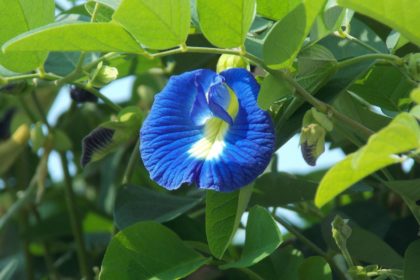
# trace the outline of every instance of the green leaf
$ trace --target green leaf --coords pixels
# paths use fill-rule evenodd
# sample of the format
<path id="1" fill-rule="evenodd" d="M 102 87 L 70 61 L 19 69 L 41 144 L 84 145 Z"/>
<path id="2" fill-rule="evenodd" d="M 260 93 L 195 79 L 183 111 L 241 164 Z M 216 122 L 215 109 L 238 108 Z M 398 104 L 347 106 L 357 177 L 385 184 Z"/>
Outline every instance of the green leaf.
<path id="1" fill-rule="evenodd" d="M 293 10 L 298 4 L 302 3 L 302 0 L 284 0 L 280 1 L 276 0 L 257 0 L 257 13 L 262 16 L 273 20 L 279 20 L 283 18 L 288 12 Z"/>
<path id="2" fill-rule="evenodd" d="M 129 31 L 139 42 L 149 48 L 156 49 L 164 49 L 174 47 L 185 43 L 189 31 L 191 16 L 189 0 L 123 0 L 113 16 L 113 20 L 123 25 L 125 29 Z"/>
<path id="3" fill-rule="evenodd" d="M 281 173 L 267 173 L 258 178 L 255 183 L 255 190 L 251 199 L 250 205 L 259 204 L 268 207 L 273 207 L 310 200 L 314 197 L 317 185 L 317 182 L 308 181 L 289 174 L 280 172 Z"/>
<path id="4" fill-rule="evenodd" d="M 268 256 L 278 248 L 282 241 L 282 237 L 279 228 L 269 212 L 264 208 L 260 206 L 254 206 L 249 212 L 249 214 L 246 231 L 246 238 L 244 248 L 240 260 L 220 266 L 221 269 L 236 268 L 240 268 L 252 266 Z"/>
<path id="5" fill-rule="evenodd" d="M 393 249 L 384 241 L 376 235 L 370 232 L 359 227 L 354 227 L 350 237 L 347 241 L 347 247 L 351 256 L 356 259 L 360 261 L 366 262 L 372 264 L 377 264 L 383 266 L 387 268 L 402 268 L 403 264 L 403 258 Z"/>
<path id="6" fill-rule="evenodd" d="M 400 99 L 408 97 L 410 92 L 414 87 L 408 82 L 406 77 L 399 70 L 393 66 L 387 65 L 375 65 L 360 79 L 356 81 L 349 89 L 350 91 L 355 93 L 362 98 L 372 104 L 391 111 L 400 111 L 399 102 Z"/>
<path id="7" fill-rule="evenodd" d="M 415 102 L 420 105 L 420 87 L 418 87 L 414 89 L 410 94 L 410 98 Z"/>
<path id="8" fill-rule="evenodd" d="M 107 5 L 102 3 L 102 1 L 90 0 L 89 1 L 85 3 L 85 7 L 88 12 L 91 16 L 95 13 L 95 22 L 107 22 L 111 21 L 114 10 L 113 8 Z"/>
<path id="9" fill-rule="evenodd" d="M 155 222 L 140 222 L 129 227 L 120 232 L 113 237 L 106 251 L 103 262 L 99 279 L 103 280 L 112 279 L 119 279 L 123 280 L 134 279 L 176 279 L 184 277 L 195 271 L 200 267 L 208 262 L 204 257 L 185 245 L 177 235 L 167 228 Z"/>
<path id="10" fill-rule="evenodd" d="M 18 268 L 19 264 L 19 259 L 16 257 L 12 258 L 11 258 L 9 262 L 4 266 L 2 268 L 0 271 L 0 279 L 7 280 L 12 280 L 15 276 L 15 274 Z"/>
<path id="11" fill-rule="evenodd" d="M 305 259 L 304 261 L 299 268 L 299 280 L 331 280 L 332 278 L 332 274 L 331 269 L 327 262 L 326 263 L 325 259 L 319 256 L 315 256 Z"/>
<path id="12" fill-rule="evenodd" d="M 118 193 L 115 203 L 114 214 L 114 220 L 118 228 L 121 229 L 125 228 L 137 222 L 146 221 L 167 222 L 183 214 L 195 206 L 201 201 L 201 197 L 195 197 L 177 196 L 137 186 L 127 185 L 122 188 Z"/>
<path id="13" fill-rule="evenodd" d="M 10 0 L 0 0 L 0 24 L 1 28 L 0 37 L 0 45 L 4 44 L 5 42 L 14 37 L 29 30 L 45 25 L 54 21 L 54 12 L 55 6 L 53 0 L 40 0 L 36 1 L 20 0 L 8 1 Z M 47 52 L 33 53 L 14 53 L 4 54 L 0 51 L 0 64 L 13 71 L 20 72 L 24 72 L 35 69 L 43 64 L 47 57 Z"/>
<path id="14" fill-rule="evenodd" d="M 3 50 L 7 52 L 11 51 L 97 51 L 108 52 L 112 51 L 121 52 L 142 53 L 143 49 L 139 45 L 124 28 L 117 24 L 113 23 L 96 23 L 74 22 L 60 22 L 52 24 L 43 27 L 20 35 L 3 45 Z"/>
<path id="15" fill-rule="evenodd" d="M 380 1 L 372 0 L 361 1 L 359 0 L 338 0 L 337 2 L 342 6 L 352 9 L 360 13 L 373 18 L 383 23 L 400 32 L 404 36 L 414 43 L 420 46 L 420 35 L 418 31 L 418 27 L 420 24 L 420 19 L 418 11 L 420 10 L 420 1 L 413 1 L 407 0 L 403 1 L 385 0 Z"/>
<path id="16" fill-rule="evenodd" d="M 213 45 L 224 48 L 240 47 L 244 44 L 247 33 L 251 26 L 255 13 L 255 0 L 231 0 L 227 1 L 223 0 L 214 0 L 210 1 L 206 0 L 197 0 L 197 7 L 201 29 L 205 36 Z"/>
<path id="17" fill-rule="evenodd" d="M 283 68 L 289 68 L 292 64 L 298 53 L 316 17 L 324 6 L 326 0 L 316 0 L 312 1 L 306 1 L 302 4 L 300 4 L 274 25 L 267 37 L 263 47 L 264 57 L 264 61 L 270 66 L 278 69 Z"/>
<path id="18" fill-rule="evenodd" d="M 322 206 L 339 194 L 361 179 L 386 166 L 396 163 L 401 162 L 401 158 L 397 157 L 396 154 L 408 151 L 420 147 L 420 129 L 415 118 L 407 113 L 402 113 L 395 118 L 389 125 L 371 137 L 366 145 L 358 151 L 347 156 L 345 159 L 334 166 L 328 171 L 321 181 L 316 194 L 315 202 L 318 207 Z"/>
<path id="19" fill-rule="evenodd" d="M 272 104 L 276 101 L 289 97 L 293 94 L 293 89 L 288 82 L 283 79 L 278 79 L 270 74 L 266 77 L 265 77 L 258 95 L 258 104 L 261 109 L 265 110 L 269 109 Z"/>
<path id="20" fill-rule="evenodd" d="M 239 225 L 241 217 L 247 206 L 250 198 L 253 187 L 250 185 L 238 191 L 227 193 L 211 191 L 208 191 L 206 197 L 206 233 L 210 251 L 216 257 L 220 259 L 222 258 L 230 243 Z"/>
<path id="21" fill-rule="evenodd" d="M 417 186 L 420 186 L 420 178 L 415 180 L 408 180 L 394 181 L 386 182 L 386 185 L 395 192 L 401 196 L 407 205 L 410 209 L 416 219 L 418 224 L 420 225 L 420 188 Z"/>
<path id="22" fill-rule="evenodd" d="M 259 274 L 262 279 L 269 279 L 275 280 L 280 279 L 295 280 L 299 280 L 299 268 L 303 262 L 304 258 L 301 251 L 294 249 L 292 245 L 287 245 L 279 248 L 272 254 L 267 258 L 252 267 L 252 270 Z"/>
<path id="23" fill-rule="evenodd" d="M 420 240 L 419 240 L 412 242 L 405 252 L 404 273 L 404 279 L 407 280 L 417 280 L 420 274 L 420 269 L 419 265 L 420 261 Z"/>

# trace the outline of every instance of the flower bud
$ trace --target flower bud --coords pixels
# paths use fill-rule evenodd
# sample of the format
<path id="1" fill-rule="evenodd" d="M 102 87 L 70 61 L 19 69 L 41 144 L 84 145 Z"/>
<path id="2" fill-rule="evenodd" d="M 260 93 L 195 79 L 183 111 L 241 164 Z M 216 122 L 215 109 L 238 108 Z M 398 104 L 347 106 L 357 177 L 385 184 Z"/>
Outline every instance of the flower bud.
<path id="1" fill-rule="evenodd" d="M 300 138 L 300 142 L 302 155 L 304 159 L 309 165 L 314 166 L 316 165 L 316 160 L 324 151 L 325 138 L 326 130 L 318 124 L 312 123 L 302 128 Z"/>
<path id="2" fill-rule="evenodd" d="M 95 71 L 92 76 L 91 81 L 91 85 L 94 87 L 102 87 L 117 79 L 118 75 L 118 69 L 114 67 L 107 66 L 100 63 Z"/>
<path id="3" fill-rule="evenodd" d="M 231 68 L 244 68 L 248 70 L 249 71 L 250 70 L 250 66 L 247 60 L 244 58 L 240 56 L 227 54 L 222 54 L 219 59 L 217 65 L 216 69 L 218 73 Z"/>
<path id="4" fill-rule="evenodd" d="M 414 54 L 410 54 L 404 58 L 405 62 L 405 66 L 410 76 L 416 81 L 420 81 L 420 53 L 416 53 Z"/>
<path id="5" fill-rule="evenodd" d="M 96 103 L 98 99 L 97 96 L 86 90 L 75 86 L 72 86 L 70 90 L 70 95 L 72 99 L 73 100 L 78 103 L 80 103 L 91 102 Z"/>

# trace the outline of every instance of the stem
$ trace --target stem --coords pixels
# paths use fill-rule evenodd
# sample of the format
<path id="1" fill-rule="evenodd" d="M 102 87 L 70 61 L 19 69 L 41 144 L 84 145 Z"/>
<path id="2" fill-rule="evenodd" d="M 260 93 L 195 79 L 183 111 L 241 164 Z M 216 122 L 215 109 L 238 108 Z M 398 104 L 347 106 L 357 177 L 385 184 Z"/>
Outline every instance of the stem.
<path id="1" fill-rule="evenodd" d="M 22 195 L 18 196 L 17 200 L 0 219 L 0 233 L 4 227 L 11 221 L 13 217 L 17 214 L 26 206 L 27 206 L 34 194 L 37 188 L 37 183 L 39 174 L 42 174 L 43 170 L 46 168 L 48 156 L 49 156 L 49 151 L 46 151 L 41 158 L 40 162 L 38 164 L 37 169 L 29 184 L 28 188 L 24 191 Z"/>
<path id="2" fill-rule="evenodd" d="M 403 65 L 403 60 L 399 57 L 394 55 L 388 54 L 379 53 L 375 53 L 373 54 L 369 54 L 363 55 L 348 59 L 338 62 L 337 66 L 338 70 L 352 65 L 355 64 L 363 62 L 367 60 L 373 60 L 380 59 L 394 63 L 398 65 Z"/>
<path id="3" fill-rule="evenodd" d="M 71 227 L 74 237 L 76 243 L 76 247 L 81 275 L 87 280 L 91 280 L 92 278 L 89 268 L 87 255 L 84 242 L 82 226 L 81 227 L 80 219 L 77 213 L 78 206 L 77 205 L 74 192 L 73 193 L 72 181 L 68 167 L 69 164 L 64 152 L 60 152 L 59 154 L 63 171 L 66 195 L 66 202 L 69 214 L 70 221 Z M 32 93 L 33 98 L 36 106 L 42 118 L 44 123 L 47 125 L 49 133 L 52 133 L 54 129 L 50 125 L 36 95 Z"/>
<path id="4" fill-rule="evenodd" d="M 78 207 L 72 185 L 72 180 L 69 172 L 68 165 L 68 161 L 64 153 L 62 152 L 59 153 L 64 176 L 65 189 L 66 193 L 66 199 L 67 207 L 69 212 L 70 222 L 73 234 L 75 239 L 79 265 L 81 271 L 81 275 L 87 280 L 91 280 L 92 278 L 89 267 L 88 262 L 87 254 L 86 252 L 83 234 L 82 227 L 80 222 L 80 218 L 77 212 Z"/>
<path id="5" fill-rule="evenodd" d="M 129 183 L 131 177 L 138 159 L 139 151 L 140 139 L 138 138 L 130 156 L 128 164 L 126 169 L 125 170 L 122 181 L 122 185 Z"/>
<path id="6" fill-rule="evenodd" d="M 315 107 L 319 111 L 327 115 L 328 116 L 332 117 L 341 122 L 344 123 L 353 128 L 354 131 L 361 133 L 365 136 L 369 137 L 375 132 L 373 131 L 363 125 L 343 114 L 339 112 L 330 105 L 319 100 L 312 95 L 296 81 L 284 72 L 270 70 L 270 74 L 280 79 L 283 79 L 290 83 L 296 90 L 295 92 L 297 96 L 303 99 Z"/>
<path id="7" fill-rule="evenodd" d="M 121 107 L 113 102 L 108 98 L 105 96 L 98 90 L 92 87 L 82 84 L 78 84 L 76 85 L 90 92 L 96 96 L 100 99 L 113 110 L 118 113 L 121 109 Z"/>
<path id="8" fill-rule="evenodd" d="M 345 275 L 343 273 L 331 257 L 314 243 L 297 230 L 297 229 L 282 218 L 276 215 L 273 215 L 274 219 L 285 228 L 292 234 L 307 246 L 313 251 L 325 259 L 335 271 L 341 279 L 346 279 Z"/>
<path id="9" fill-rule="evenodd" d="M 54 262 L 52 257 L 50 244 L 46 241 L 43 241 L 42 244 L 43 247 L 45 252 L 44 257 L 47 269 L 49 273 L 50 279 L 55 280 L 61 279 L 57 271 L 54 266 Z M 41 217 L 35 205 L 32 206 L 32 211 L 35 217 L 36 222 L 39 224 L 41 223 Z"/>
<path id="10" fill-rule="evenodd" d="M 340 35 L 337 35 L 338 37 L 343 38 L 342 36 L 344 36 L 344 38 L 350 41 L 360 45 L 361 46 L 375 53 L 380 53 L 380 51 L 370 45 L 355 37 L 345 32 L 340 32 Z"/>

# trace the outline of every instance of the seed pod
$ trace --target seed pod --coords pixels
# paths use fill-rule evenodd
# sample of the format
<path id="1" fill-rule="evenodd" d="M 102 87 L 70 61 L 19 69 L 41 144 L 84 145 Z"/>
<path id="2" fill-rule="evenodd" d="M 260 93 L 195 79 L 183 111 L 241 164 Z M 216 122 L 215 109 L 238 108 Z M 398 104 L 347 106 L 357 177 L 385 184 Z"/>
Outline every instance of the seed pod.
<path id="1" fill-rule="evenodd" d="M 227 54 L 222 54 L 219 59 L 217 65 L 216 69 L 218 73 L 231 68 L 244 68 L 248 70 L 249 71 L 250 70 L 250 66 L 247 60 L 240 56 Z"/>
<path id="2" fill-rule="evenodd" d="M 78 103 L 80 103 L 91 102 L 96 103 L 98 99 L 98 97 L 86 90 L 75 86 L 71 86 L 70 93 L 71 99 Z"/>

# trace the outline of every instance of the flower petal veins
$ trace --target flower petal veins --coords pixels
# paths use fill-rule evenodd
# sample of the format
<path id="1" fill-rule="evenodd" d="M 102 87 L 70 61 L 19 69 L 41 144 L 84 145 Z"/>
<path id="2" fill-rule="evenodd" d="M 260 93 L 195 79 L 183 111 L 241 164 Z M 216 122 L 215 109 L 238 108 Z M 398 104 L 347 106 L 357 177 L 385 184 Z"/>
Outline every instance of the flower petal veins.
<path id="1" fill-rule="evenodd" d="M 275 139 L 273 125 L 268 113 L 259 108 L 256 101 L 259 90 L 259 86 L 252 75 L 244 69 L 234 68 L 217 74 L 210 70 L 201 69 L 171 77 L 167 85 L 156 97 L 150 113 L 144 123 L 140 133 L 141 140 L 140 151 L 145 166 L 149 172 L 152 179 L 162 186 L 170 190 L 179 188 L 183 183 L 195 184 L 200 188 L 221 191 L 232 191 L 248 184 L 264 171 L 270 160 L 273 152 Z"/>

